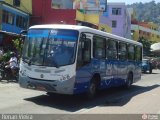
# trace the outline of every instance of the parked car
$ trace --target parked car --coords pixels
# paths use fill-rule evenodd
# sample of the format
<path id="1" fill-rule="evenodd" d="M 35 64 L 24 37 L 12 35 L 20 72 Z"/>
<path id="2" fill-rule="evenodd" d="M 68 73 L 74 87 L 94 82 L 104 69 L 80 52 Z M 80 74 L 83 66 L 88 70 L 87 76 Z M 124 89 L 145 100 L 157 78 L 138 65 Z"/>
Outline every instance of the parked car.
<path id="1" fill-rule="evenodd" d="M 151 75 L 152 71 L 152 64 L 149 59 L 143 59 L 142 62 L 142 72 L 145 73 L 146 73 L 148 70 Z"/>

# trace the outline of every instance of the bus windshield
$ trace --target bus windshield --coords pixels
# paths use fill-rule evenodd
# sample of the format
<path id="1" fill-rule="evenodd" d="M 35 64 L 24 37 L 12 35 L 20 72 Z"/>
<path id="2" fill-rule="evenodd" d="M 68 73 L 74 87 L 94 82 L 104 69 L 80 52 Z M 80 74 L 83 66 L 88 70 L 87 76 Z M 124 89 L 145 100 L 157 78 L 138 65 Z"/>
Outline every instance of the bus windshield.
<path id="1" fill-rule="evenodd" d="M 25 40 L 23 51 L 22 59 L 23 61 L 29 63 L 27 64 L 33 65 L 46 66 L 55 67 L 73 64 L 75 60 L 75 56 L 77 43 L 78 39 L 78 31 L 73 30 L 55 29 L 30 29 L 28 32 L 28 34 Z"/>

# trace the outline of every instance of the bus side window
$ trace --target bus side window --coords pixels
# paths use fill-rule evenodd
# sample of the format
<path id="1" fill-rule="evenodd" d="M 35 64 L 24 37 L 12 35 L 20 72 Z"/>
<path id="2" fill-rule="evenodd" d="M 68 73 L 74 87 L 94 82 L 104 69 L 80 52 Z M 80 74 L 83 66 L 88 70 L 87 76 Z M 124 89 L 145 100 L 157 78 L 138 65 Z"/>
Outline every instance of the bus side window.
<path id="1" fill-rule="evenodd" d="M 77 69 L 82 67 L 89 63 L 90 63 L 91 59 L 91 41 L 92 40 L 88 39 L 83 40 L 85 39 L 80 39 L 78 46 L 78 50 L 77 63 Z"/>
<path id="2" fill-rule="evenodd" d="M 117 59 L 117 55 L 118 47 L 117 48 L 118 44 L 116 41 L 115 41 L 111 39 L 110 38 L 107 42 L 107 48 L 106 52 L 107 54 L 107 58 L 112 60 L 113 59 Z"/>
<path id="3" fill-rule="evenodd" d="M 84 41 L 83 40 L 82 53 L 82 57 L 84 64 L 86 64 L 90 62 L 91 58 L 91 40 L 87 39 Z"/>
<path id="4" fill-rule="evenodd" d="M 128 45 L 128 60 L 134 60 L 135 58 L 135 54 L 134 56 L 135 52 L 134 45 Z"/>
<path id="5" fill-rule="evenodd" d="M 99 59 L 105 59 L 106 57 L 106 39 L 102 37 L 96 36 L 94 36 L 93 39 L 93 57 Z"/>
<path id="6" fill-rule="evenodd" d="M 127 52 L 127 44 L 120 42 L 119 43 L 119 48 L 118 52 L 119 50 L 118 55 L 120 60 L 127 60 L 127 55 L 128 57 Z"/>
<path id="7" fill-rule="evenodd" d="M 138 46 L 136 46 L 135 49 L 135 60 L 137 61 L 141 61 L 142 59 L 142 48 Z"/>

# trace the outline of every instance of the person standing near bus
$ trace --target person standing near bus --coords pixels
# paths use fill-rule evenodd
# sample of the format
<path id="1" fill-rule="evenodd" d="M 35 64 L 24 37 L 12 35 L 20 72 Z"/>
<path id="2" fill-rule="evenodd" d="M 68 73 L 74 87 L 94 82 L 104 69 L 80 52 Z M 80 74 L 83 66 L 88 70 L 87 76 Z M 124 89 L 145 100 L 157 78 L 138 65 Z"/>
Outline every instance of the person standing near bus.
<path id="1" fill-rule="evenodd" d="M 10 68 L 13 76 L 15 76 L 16 71 L 15 70 L 17 67 L 17 57 L 16 57 L 14 52 L 12 52 L 10 53 L 11 57 L 10 60 L 5 64 L 9 64 L 4 67 L 7 69 L 9 69 Z"/>

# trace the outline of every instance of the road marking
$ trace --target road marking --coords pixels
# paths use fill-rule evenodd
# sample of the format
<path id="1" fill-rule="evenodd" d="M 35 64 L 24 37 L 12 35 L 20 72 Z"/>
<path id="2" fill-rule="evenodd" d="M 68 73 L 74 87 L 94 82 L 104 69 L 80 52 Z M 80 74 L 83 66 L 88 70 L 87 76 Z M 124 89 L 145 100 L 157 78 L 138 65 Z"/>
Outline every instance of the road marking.
<path id="1" fill-rule="evenodd" d="M 93 109 L 97 108 L 99 106 L 94 106 L 96 107 L 88 108 L 90 107 L 84 108 L 75 112 L 73 112 L 73 114 L 82 113 L 86 113 Z"/>

